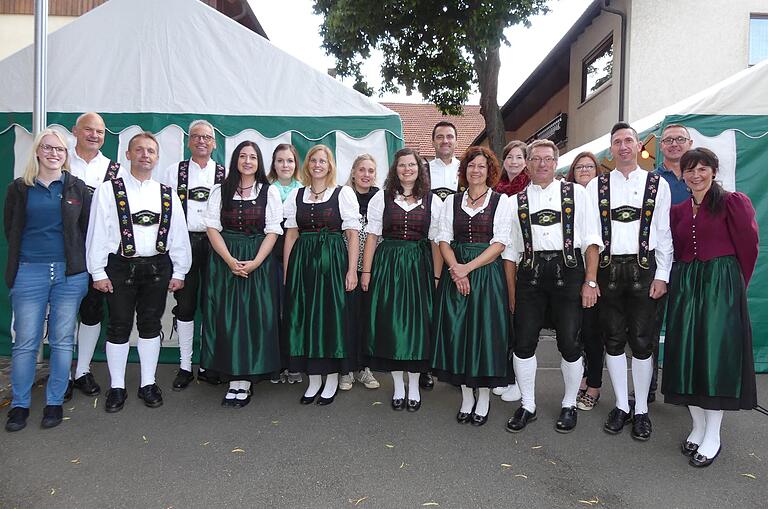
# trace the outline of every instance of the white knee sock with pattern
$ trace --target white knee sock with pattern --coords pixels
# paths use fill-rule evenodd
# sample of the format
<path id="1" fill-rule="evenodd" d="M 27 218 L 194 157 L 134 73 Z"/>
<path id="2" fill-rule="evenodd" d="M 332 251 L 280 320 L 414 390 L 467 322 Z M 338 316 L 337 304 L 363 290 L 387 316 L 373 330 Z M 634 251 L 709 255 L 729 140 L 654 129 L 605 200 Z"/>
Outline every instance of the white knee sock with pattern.
<path id="1" fill-rule="evenodd" d="M 420 394 L 419 381 L 420 373 L 408 372 L 408 399 L 415 401 L 420 401 Z"/>
<path id="2" fill-rule="evenodd" d="M 703 442 L 706 429 L 706 423 L 705 412 L 701 407 L 695 406 L 688 406 L 692 420 L 692 429 L 686 440 L 689 442 L 699 445 Z"/>
<path id="3" fill-rule="evenodd" d="M 720 410 L 707 410 L 703 410 L 705 415 L 706 427 L 704 437 L 698 449 L 698 453 L 709 458 L 713 458 L 717 453 L 721 445 L 720 436 L 720 432 L 724 411 Z"/>
<path id="4" fill-rule="evenodd" d="M 392 399 L 405 399 L 405 388 L 404 384 L 403 371 L 392 371 L 391 373 L 393 380 L 393 386 L 394 390 Z"/>
<path id="5" fill-rule="evenodd" d="M 470 388 L 465 385 L 461 385 L 462 399 L 462 403 L 460 408 L 460 412 L 468 414 L 471 413 L 474 407 L 475 403 L 474 393 L 472 388 Z"/>

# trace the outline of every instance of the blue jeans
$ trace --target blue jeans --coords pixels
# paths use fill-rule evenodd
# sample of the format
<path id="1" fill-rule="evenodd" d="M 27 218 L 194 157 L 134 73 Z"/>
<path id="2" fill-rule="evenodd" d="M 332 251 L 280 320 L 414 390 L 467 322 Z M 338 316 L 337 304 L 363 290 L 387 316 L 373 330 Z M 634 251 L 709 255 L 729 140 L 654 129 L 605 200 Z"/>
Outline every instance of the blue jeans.
<path id="1" fill-rule="evenodd" d="M 11 377 L 13 397 L 12 407 L 30 408 L 32 386 L 34 382 L 37 355 L 43 336 L 43 327 L 47 309 L 50 304 L 48 324 L 48 340 L 50 348 L 49 366 L 50 370 L 46 393 L 47 405 L 61 405 L 67 388 L 73 352 L 74 336 L 80 302 L 86 294 L 88 285 L 88 272 L 70 276 L 65 275 L 66 264 L 62 262 L 49 263 L 20 263 L 13 287 L 9 292 L 14 318 L 15 341 L 12 350 L 12 368 Z"/>

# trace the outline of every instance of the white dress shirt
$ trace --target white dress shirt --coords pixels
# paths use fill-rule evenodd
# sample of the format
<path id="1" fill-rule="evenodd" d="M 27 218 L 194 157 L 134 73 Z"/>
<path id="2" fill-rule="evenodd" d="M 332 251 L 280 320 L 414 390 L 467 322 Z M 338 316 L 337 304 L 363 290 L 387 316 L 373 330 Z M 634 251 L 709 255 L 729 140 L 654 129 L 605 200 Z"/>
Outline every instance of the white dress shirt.
<path id="1" fill-rule="evenodd" d="M 339 194 L 338 199 L 340 215 L 342 219 L 342 230 L 360 230 L 360 221 L 359 204 L 354 190 L 348 186 L 343 186 Z M 308 204 L 326 203 L 332 196 L 336 188 L 330 185 L 325 191 L 319 201 L 310 201 L 310 189 L 308 186 L 303 188 L 298 188 L 291 191 L 284 203 L 285 228 L 297 228 L 296 215 L 297 211 L 296 202 L 298 191 L 304 188 L 303 203 Z"/>
<path id="2" fill-rule="evenodd" d="M 94 281 L 108 279 L 105 269 L 109 254 L 119 254 L 121 235 L 117 208 L 112 183 L 104 181 L 96 190 L 93 197 L 86 242 L 86 254 L 87 268 Z M 173 265 L 173 279 L 183 280 L 191 265 L 191 248 L 181 202 L 175 193 L 171 191 L 172 209 L 167 244 L 167 251 Z M 131 214 L 146 210 L 159 214 L 162 210 L 160 184 L 152 179 L 139 181 L 128 170 L 121 175 L 124 182 Z M 149 257 L 157 255 L 156 244 L 159 224 L 141 226 L 134 224 L 133 231 L 137 257 Z"/>
<path id="3" fill-rule="evenodd" d="M 458 173 L 460 162 L 457 158 L 453 157 L 450 163 L 446 165 L 440 158 L 436 157 L 429 164 L 430 171 L 431 189 L 446 188 L 456 191 L 458 188 Z"/>
<path id="4" fill-rule="evenodd" d="M 368 206 L 368 219 L 367 232 L 378 236 L 382 235 L 385 204 L 385 195 L 384 190 L 379 190 L 371 199 Z M 439 228 L 441 212 L 443 204 L 439 198 L 433 195 L 431 202 L 431 209 L 430 213 L 431 217 L 428 233 L 428 238 L 433 241 L 436 241 Z M 404 211 L 409 212 L 422 205 L 424 199 L 420 199 L 413 203 L 408 204 L 403 196 L 397 193 L 393 203 L 398 206 Z"/>
<path id="5" fill-rule="evenodd" d="M 561 213 L 561 221 L 546 226 L 531 224 L 533 251 L 559 251 L 563 250 L 561 180 L 555 180 L 545 188 L 531 182 L 526 189 L 528 195 L 529 217 L 535 213 L 546 209 L 553 210 Z M 585 189 L 580 185 L 574 183 L 574 249 L 580 249 L 583 257 L 588 246 L 594 244 L 602 250 L 603 246 L 599 230 L 595 229 L 593 221 L 589 221 L 589 207 Z M 511 222 L 511 241 L 501 256 L 505 259 L 519 264 L 524 254 L 524 242 L 518 214 L 518 201 L 517 196 L 510 196 Z"/>
<path id="6" fill-rule="evenodd" d="M 656 201 L 651 223 L 649 239 L 649 250 L 655 250 L 656 269 L 655 278 L 668 283 L 673 257 L 673 246 L 669 220 L 671 201 L 671 192 L 666 181 L 660 177 L 656 197 Z M 612 170 L 609 175 L 610 189 L 610 203 L 611 209 L 627 206 L 642 209 L 646 186 L 646 180 L 649 173 L 638 167 L 626 177 L 618 170 Z M 640 221 L 624 222 L 611 220 L 611 240 L 610 251 L 612 255 L 637 255 L 639 250 L 639 235 Z M 588 201 L 590 206 L 590 219 L 599 233 L 601 231 L 598 191 L 600 178 L 595 178 L 587 186 Z"/>
<path id="7" fill-rule="evenodd" d="M 111 161 L 99 151 L 97 155 L 89 162 L 87 162 L 79 156 L 74 148 L 69 151 L 70 159 L 70 171 L 72 175 L 84 181 L 89 188 L 95 189 L 103 183 L 107 170 Z M 123 171 L 122 165 L 117 176 L 123 176 Z"/>
<path id="8" fill-rule="evenodd" d="M 493 236 L 489 244 L 498 243 L 506 245 L 510 242 L 510 233 L 511 213 L 509 205 L 509 198 L 505 195 L 501 193 L 493 221 Z M 453 214 L 454 200 L 457 195 L 450 195 L 446 199 L 442 207 L 441 219 L 437 238 L 436 242 L 446 242 L 450 243 L 454 237 Z M 463 193 L 464 197 L 462 201 L 461 208 L 471 217 L 484 212 L 490 202 L 491 194 L 491 189 L 485 197 L 482 207 L 473 209 L 468 206 L 468 193 Z"/>
<path id="9" fill-rule="evenodd" d="M 282 235 L 283 231 L 281 227 L 281 223 L 283 219 L 283 205 L 281 199 L 279 190 L 275 187 L 267 184 L 269 187 L 267 193 L 267 201 L 265 213 L 265 226 L 264 233 L 274 233 L 278 235 Z M 215 229 L 220 232 L 224 229 L 221 220 L 221 185 L 214 185 L 209 197 L 206 209 L 203 215 L 203 219 L 206 227 Z M 243 196 L 235 193 L 233 200 L 255 200 L 259 195 L 264 184 L 258 184 L 250 189 L 250 194 Z"/>
<path id="10" fill-rule="evenodd" d="M 201 168 L 194 160 L 190 159 L 188 170 L 188 191 L 201 187 L 210 191 L 213 187 L 215 182 L 216 162 L 212 159 L 209 160 L 205 168 Z M 187 192 L 187 208 L 186 215 L 188 230 L 192 232 L 205 232 L 206 228 L 203 216 L 207 207 L 207 203 L 193 200 L 189 197 L 191 193 Z M 179 162 L 169 166 L 162 172 L 158 176 L 157 180 L 162 183 L 171 186 L 176 193 L 178 184 L 178 168 Z M 227 172 L 225 168 L 225 177 Z"/>

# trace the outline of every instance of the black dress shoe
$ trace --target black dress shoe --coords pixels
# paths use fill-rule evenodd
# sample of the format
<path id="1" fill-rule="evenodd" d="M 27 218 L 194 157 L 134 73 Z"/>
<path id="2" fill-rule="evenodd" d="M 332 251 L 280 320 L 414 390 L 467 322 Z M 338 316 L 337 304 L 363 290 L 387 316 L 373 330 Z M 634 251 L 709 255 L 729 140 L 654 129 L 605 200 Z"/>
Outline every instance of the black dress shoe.
<path id="1" fill-rule="evenodd" d="M 212 385 L 218 385 L 222 383 L 222 381 L 218 373 L 212 370 L 198 370 L 197 379 L 204 382 L 208 383 Z"/>
<path id="2" fill-rule="evenodd" d="M 687 441 L 682 442 L 681 447 L 681 453 L 686 456 L 691 457 L 698 450 L 699 444 L 694 443 Z"/>
<path id="3" fill-rule="evenodd" d="M 29 415 L 29 409 L 21 407 L 13 407 L 8 413 L 7 421 L 5 427 L 6 431 L 11 432 L 18 431 L 26 427 L 27 422 L 26 422 Z"/>
<path id="4" fill-rule="evenodd" d="M 74 380 L 73 384 L 75 388 L 79 389 L 82 393 L 88 396 L 92 396 L 96 395 L 100 393 L 100 386 L 96 382 L 92 374 L 89 372 Z"/>
<path id="5" fill-rule="evenodd" d="M 238 391 L 237 389 L 230 389 L 227 391 L 227 395 L 231 394 L 234 397 L 228 398 L 225 396 L 222 400 L 221 405 L 225 407 L 234 407 L 236 404 L 236 397 L 235 397 Z"/>
<path id="6" fill-rule="evenodd" d="M 458 412 L 456 417 L 457 421 L 461 424 L 465 424 L 469 422 L 470 422 L 472 414 L 473 413 L 470 413 Z"/>
<path id="7" fill-rule="evenodd" d="M 632 438 L 641 441 L 646 441 L 650 438 L 652 430 L 652 425 L 647 412 L 642 414 L 634 414 L 633 419 L 632 430 L 631 434 Z"/>
<path id="8" fill-rule="evenodd" d="M 626 423 L 628 423 L 631 419 L 630 413 L 625 412 L 617 407 L 614 407 L 609 413 L 607 419 L 604 424 L 604 431 L 610 434 L 617 434 L 621 433 Z"/>
<path id="9" fill-rule="evenodd" d="M 415 412 L 419 410 L 421 406 L 421 400 L 415 401 L 417 400 L 414 400 L 408 399 L 406 409 L 410 412 Z"/>
<path id="10" fill-rule="evenodd" d="M 577 412 L 575 407 L 563 407 L 561 411 L 555 427 L 557 432 L 562 433 L 570 433 L 575 429 L 577 422 Z"/>
<path id="11" fill-rule="evenodd" d="M 336 391 L 330 398 L 326 398 L 321 396 L 318 397 L 316 404 L 319 405 L 323 406 L 330 405 L 334 400 L 336 395 Z"/>
<path id="12" fill-rule="evenodd" d="M 154 408 L 162 406 L 163 402 L 161 389 L 155 384 L 151 384 L 146 386 L 142 387 L 138 390 L 138 397 L 143 400 L 147 407 Z"/>
<path id="13" fill-rule="evenodd" d="M 420 387 L 424 389 L 429 390 L 433 389 L 434 385 L 434 381 L 433 376 L 429 373 L 421 373 L 419 377 L 419 383 Z"/>
<path id="14" fill-rule="evenodd" d="M 701 468 L 711 465 L 720 453 L 722 448 L 720 447 L 713 457 L 709 458 L 697 452 L 693 453 L 689 461 L 689 465 L 694 467 Z"/>
<path id="15" fill-rule="evenodd" d="M 405 409 L 406 405 L 405 399 L 403 398 L 400 398 L 396 399 L 392 399 L 391 404 L 393 410 L 397 411 L 401 411 Z"/>
<path id="16" fill-rule="evenodd" d="M 116 412 L 122 410 L 123 407 L 127 398 L 127 391 L 123 388 L 112 388 L 108 390 L 106 395 L 105 410 L 110 413 Z"/>
<path id="17" fill-rule="evenodd" d="M 175 378 L 172 384 L 172 391 L 180 391 L 184 389 L 194 380 L 194 376 L 192 372 L 183 369 L 179 369 Z"/>
<path id="18" fill-rule="evenodd" d="M 244 389 L 238 389 L 237 392 L 239 394 L 246 394 L 246 397 L 242 399 L 235 398 L 234 403 L 234 408 L 241 408 L 248 405 L 251 399 L 251 391 Z"/>
<path id="19" fill-rule="evenodd" d="M 300 403 L 304 405 L 312 404 L 320 393 L 322 391 L 318 390 L 318 392 L 311 396 L 305 396 L 303 395 L 300 399 Z"/>
<path id="20" fill-rule="evenodd" d="M 73 396 L 73 380 L 70 379 L 67 386 L 63 399 L 64 402 L 67 402 L 71 400 Z"/>
<path id="21" fill-rule="evenodd" d="M 48 405 L 44 408 L 43 417 L 41 423 L 41 428 L 52 428 L 59 425 L 63 420 L 63 409 L 61 405 Z"/>
<path id="22" fill-rule="evenodd" d="M 471 415 L 470 419 L 470 423 L 475 426 L 481 426 L 485 424 L 487 422 L 490 411 L 485 416 L 481 416 L 473 412 Z"/>
<path id="23" fill-rule="evenodd" d="M 506 430 L 513 433 L 522 431 L 528 423 L 536 420 L 537 416 L 535 411 L 532 413 L 520 406 L 512 418 L 507 421 Z"/>

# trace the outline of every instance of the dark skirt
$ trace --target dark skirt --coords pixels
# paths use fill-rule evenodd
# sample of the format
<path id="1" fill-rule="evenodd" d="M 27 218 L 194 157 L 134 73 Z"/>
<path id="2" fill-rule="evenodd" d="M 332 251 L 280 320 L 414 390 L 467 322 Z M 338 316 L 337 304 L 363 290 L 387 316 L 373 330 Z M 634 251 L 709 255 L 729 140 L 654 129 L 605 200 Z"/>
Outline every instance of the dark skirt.
<path id="1" fill-rule="evenodd" d="M 509 326 L 508 294 L 502 261 L 500 257 L 491 263 L 470 272 L 470 294 L 466 297 L 459 294 L 446 266 L 444 270 L 438 287 L 434 318 L 434 342 L 431 359 L 432 371 L 440 380 L 456 385 L 463 384 L 473 388 L 506 386 L 509 381 L 507 377 Z M 454 243 L 452 247 L 458 263 L 467 263 L 482 253 L 490 245 L 486 243 Z"/>
<path id="2" fill-rule="evenodd" d="M 737 259 L 733 256 L 723 256 L 704 262 L 696 260 L 689 263 L 675 262 L 671 274 L 667 315 L 667 326 L 664 347 L 664 363 L 662 390 L 667 403 L 696 406 L 712 410 L 753 409 L 757 403 L 751 327 L 747 306 L 745 286 Z"/>
<path id="3" fill-rule="evenodd" d="M 378 247 L 374 258 L 365 314 L 369 319 L 364 336 L 363 358 L 368 366 L 379 371 L 397 371 L 424 372 L 429 366 L 429 362 L 434 283 L 433 267 L 430 241 L 384 240 Z"/>
<path id="4" fill-rule="evenodd" d="M 257 381 L 269 378 L 280 369 L 279 337 L 279 305 L 276 273 L 277 267 L 272 255 L 268 256 L 259 268 L 250 273 L 248 278 L 236 277 L 221 257 L 215 253 L 210 254 L 203 311 L 203 338 L 201 352 L 201 367 L 219 372 L 224 379 Z M 254 259 L 264 239 L 265 235 L 250 235 L 225 230 L 220 233 L 231 255 L 238 260 L 250 260 Z"/>
<path id="5" fill-rule="evenodd" d="M 312 375 L 336 373 L 347 373 L 359 368 L 357 349 L 354 339 L 351 310 L 352 296 L 344 290 L 348 261 L 347 250 L 341 232 L 302 232 L 292 249 L 287 270 L 281 340 L 288 359 L 288 369 L 293 372 L 302 372 Z"/>

